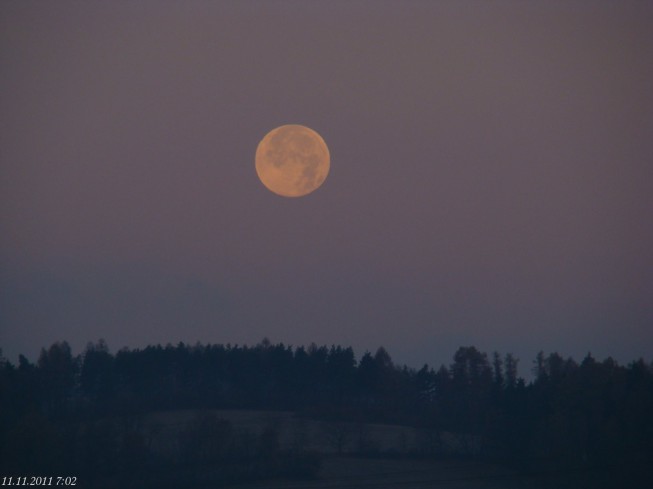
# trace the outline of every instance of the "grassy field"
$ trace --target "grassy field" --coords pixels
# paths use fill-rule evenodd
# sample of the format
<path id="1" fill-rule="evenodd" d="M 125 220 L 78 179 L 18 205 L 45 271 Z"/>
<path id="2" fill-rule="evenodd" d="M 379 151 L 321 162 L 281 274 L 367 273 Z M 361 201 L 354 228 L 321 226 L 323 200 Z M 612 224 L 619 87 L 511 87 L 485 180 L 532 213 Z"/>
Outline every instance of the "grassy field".
<path id="1" fill-rule="evenodd" d="M 467 460 L 429 460 L 397 459 L 393 460 L 356 457 L 338 457 L 334 456 L 325 458 L 318 476 L 315 480 L 300 481 L 276 480 L 233 486 L 242 489 L 413 489 L 578 489 L 586 488 L 643 489 L 649 485 L 625 485 L 604 480 L 601 473 L 586 471 L 556 471 L 522 474 L 502 466 Z"/>
<path id="2" fill-rule="evenodd" d="M 267 480 L 262 482 L 241 484 L 232 487 L 243 489 L 418 489 L 431 488 L 454 489 L 506 489 L 529 488 L 533 489 L 595 487 L 586 481 L 594 474 L 550 472 L 524 475 L 503 466 L 475 461 L 473 457 L 455 457 L 467 448 L 460 438 L 448 433 L 443 437 L 448 447 L 438 458 L 415 458 L 424 442 L 416 430 L 405 426 L 353 423 L 326 422 L 295 417 L 291 412 L 228 410 L 215 410 L 210 413 L 231 422 L 236 432 L 243 436 L 256 437 L 267 428 L 273 427 L 279 435 L 279 443 L 282 448 L 297 448 L 321 453 L 322 461 L 317 477 L 311 480 Z M 149 413 L 142 421 L 142 427 L 153 451 L 169 455 L 176 454 L 178 434 L 200 413 L 194 410 Z"/>
<path id="3" fill-rule="evenodd" d="M 511 470 L 499 466 L 466 460 L 438 461 L 373 459 L 352 457 L 327 457 L 323 462 L 318 478 L 310 481 L 299 481 L 277 480 L 234 486 L 243 489 L 367 489 L 375 488 L 390 489 L 424 489 L 428 488 L 447 489 L 519 489 L 523 488 L 548 489 L 593 487 L 585 484 L 584 474 L 543 474 L 521 475 Z"/>
<path id="4" fill-rule="evenodd" d="M 245 435 L 258 436 L 265 428 L 273 428 L 278 433 L 280 445 L 283 449 L 294 448 L 326 454 L 379 454 L 396 455 L 422 453 L 429 450 L 433 441 L 413 428 L 406 426 L 364 423 L 321 421 L 296 417 L 292 412 L 236 410 L 212 410 L 211 413 L 232 423 L 236 432 Z M 175 441 L 178 435 L 199 412 L 194 410 L 181 410 L 177 411 L 149 413 L 143 421 L 143 428 L 153 450 L 170 455 L 175 449 Z M 465 454 L 478 448 L 478 440 L 470 440 L 448 433 L 440 433 L 441 449 L 450 454 Z"/>

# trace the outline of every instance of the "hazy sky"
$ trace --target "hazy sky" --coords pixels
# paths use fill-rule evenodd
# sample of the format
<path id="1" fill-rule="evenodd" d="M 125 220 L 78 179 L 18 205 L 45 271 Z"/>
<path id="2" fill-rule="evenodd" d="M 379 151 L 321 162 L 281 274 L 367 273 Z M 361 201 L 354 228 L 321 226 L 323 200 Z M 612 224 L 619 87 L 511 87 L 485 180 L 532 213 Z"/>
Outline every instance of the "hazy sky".
<path id="1" fill-rule="evenodd" d="M 88 341 L 105 338 L 113 351 L 155 343 L 256 343 L 266 336 L 274 343 L 353 345 L 358 355 L 385 345 L 397 362 L 413 365 L 448 363 L 459 345 L 516 353 L 521 359 L 520 372 L 525 376 L 538 349 L 581 358 L 589 351 L 599 358 L 611 355 L 624 363 L 653 352 L 653 2 L 351 1 L 20 2 L 0 2 L 0 347 L 13 362 L 20 352 L 35 360 L 39 348 L 65 338 L 79 353 Z M 256 179 L 254 156 L 258 142 L 271 128 L 290 123 L 304 124 L 321 133 L 331 152 L 331 173 L 322 187 L 309 196 L 292 200 L 272 194 Z"/>

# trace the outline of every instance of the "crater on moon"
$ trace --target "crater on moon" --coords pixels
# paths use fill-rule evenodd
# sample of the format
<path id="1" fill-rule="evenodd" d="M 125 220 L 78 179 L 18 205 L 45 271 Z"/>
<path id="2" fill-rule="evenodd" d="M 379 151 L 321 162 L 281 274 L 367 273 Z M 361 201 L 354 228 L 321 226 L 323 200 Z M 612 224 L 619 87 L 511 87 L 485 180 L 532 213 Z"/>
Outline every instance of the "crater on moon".
<path id="1" fill-rule="evenodd" d="M 299 197 L 309 194 L 321 186 L 325 180 L 330 170 L 330 156 L 328 148 L 322 137 L 315 131 L 305 126 L 292 124 L 278 127 L 269 132 L 261 141 L 257 148 L 255 159 L 256 172 L 262 183 L 271 191 L 279 195 L 287 197 Z"/>

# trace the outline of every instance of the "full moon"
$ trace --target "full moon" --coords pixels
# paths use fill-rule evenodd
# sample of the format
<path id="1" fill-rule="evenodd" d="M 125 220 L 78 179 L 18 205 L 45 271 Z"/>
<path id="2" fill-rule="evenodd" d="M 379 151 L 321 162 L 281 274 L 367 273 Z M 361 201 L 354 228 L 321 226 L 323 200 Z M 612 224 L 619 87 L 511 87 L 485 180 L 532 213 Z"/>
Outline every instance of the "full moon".
<path id="1" fill-rule="evenodd" d="M 285 197 L 301 197 L 314 191 L 322 185 L 330 171 L 330 156 L 328 148 L 324 140 L 318 133 L 307 127 L 293 124 L 280 126 L 269 132 L 260 142 L 256 150 L 255 165 L 257 174 L 262 183 L 272 192 Z"/>

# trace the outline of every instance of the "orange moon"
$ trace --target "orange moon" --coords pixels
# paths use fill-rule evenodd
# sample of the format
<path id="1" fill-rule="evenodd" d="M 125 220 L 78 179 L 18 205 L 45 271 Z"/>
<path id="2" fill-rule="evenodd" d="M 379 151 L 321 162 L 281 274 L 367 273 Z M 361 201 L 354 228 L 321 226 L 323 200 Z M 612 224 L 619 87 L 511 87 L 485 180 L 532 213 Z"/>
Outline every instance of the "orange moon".
<path id="1" fill-rule="evenodd" d="M 269 132 L 260 142 L 256 151 L 255 162 L 256 172 L 263 185 L 276 194 L 286 197 L 301 197 L 314 191 L 323 184 L 330 170 L 330 153 L 324 140 L 317 132 L 305 126 L 292 124 L 278 127 Z"/>

